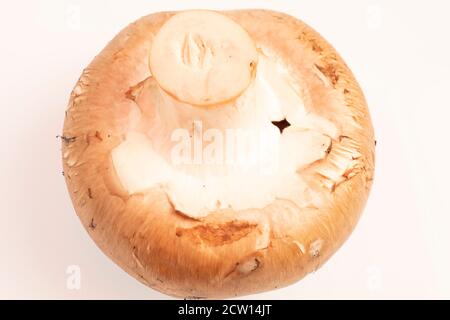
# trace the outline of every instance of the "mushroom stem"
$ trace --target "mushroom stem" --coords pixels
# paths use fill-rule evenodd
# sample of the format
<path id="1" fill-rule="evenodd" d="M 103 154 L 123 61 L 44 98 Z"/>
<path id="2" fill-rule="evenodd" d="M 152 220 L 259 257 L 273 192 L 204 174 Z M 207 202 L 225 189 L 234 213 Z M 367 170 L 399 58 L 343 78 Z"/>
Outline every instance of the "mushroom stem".
<path id="1" fill-rule="evenodd" d="M 150 52 L 149 65 L 152 74 L 161 88 L 179 101 L 198 106 L 207 106 L 219 104 L 233 99 L 240 95 L 249 85 L 253 77 L 258 55 L 254 42 L 245 30 L 238 24 L 231 19 L 221 14 L 210 11 L 188 11 L 174 15 L 164 24 L 156 35 Z"/>

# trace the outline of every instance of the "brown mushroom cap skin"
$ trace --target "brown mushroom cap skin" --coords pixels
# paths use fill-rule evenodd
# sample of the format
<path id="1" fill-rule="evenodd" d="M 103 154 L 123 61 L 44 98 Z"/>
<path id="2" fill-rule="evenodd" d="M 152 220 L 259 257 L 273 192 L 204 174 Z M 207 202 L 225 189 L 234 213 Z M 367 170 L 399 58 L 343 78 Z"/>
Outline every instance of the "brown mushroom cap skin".
<path id="1" fill-rule="evenodd" d="M 135 278 L 154 289 L 175 297 L 222 298 L 238 296 L 279 288 L 293 283 L 320 267 L 345 241 L 355 226 L 366 202 L 373 178 L 374 162 L 374 135 L 368 110 L 363 94 L 350 70 L 334 49 L 317 33 L 304 23 L 286 14 L 265 10 L 241 10 L 221 12 L 241 25 L 257 43 L 271 49 L 289 68 L 291 72 L 301 78 L 307 91 L 307 104 L 315 112 L 335 123 L 340 129 L 339 137 L 333 140 L 331 151 L 325 159 L 306 168 L 303 174 L 312 188 L 324 194 L 327 200 L 319 207 L 299 208 L 289 201 L 280 199 L 263 209 L 251 209 L 239 211 L 221 210 L 199 220 L 189 218 L 176 210 L 163 190 L 156 188 L 131 196 L 121 185 L 115 172 L 111 157 L 111 150 L 121 143 L 127 131 L 127 114 L 134 105 L 136 86 L 149 76 L 148 57 L 153 38 L 163 24 L 174 12 L 157 13 L 146 16 L 131 24 L 117 35 L 83 72 L 71 95 L 64 123 L 62 147 L 64 175 L 75 210 L 88 233 L 104 253 Z M 340 158 L 352 160 L 352 166 L 339 172 Z M 331 178 L 322 172 L 338 172 L 339 179 Z"/>

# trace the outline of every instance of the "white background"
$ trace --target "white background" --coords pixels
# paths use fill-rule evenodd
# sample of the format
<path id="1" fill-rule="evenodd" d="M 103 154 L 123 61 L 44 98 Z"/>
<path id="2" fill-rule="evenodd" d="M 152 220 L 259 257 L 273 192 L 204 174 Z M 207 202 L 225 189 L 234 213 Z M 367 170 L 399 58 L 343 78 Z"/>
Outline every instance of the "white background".
<path id="1" fill-rule="evenodd" d="M 140 284 L 112 263 L 92 242 L 75 215 L 61 174 L 60 141 L 54 137 L 61 132 L 65 109 L 70 92 L 82 70 L 120 29 L 141 16 L 157 11 L 187 8 L 225 8 L 262 7 L 283 11 L 303 20 L 317 30 L 334 45 L 354 72 L 366 95 L 375 127 L 378 144 L 375 182 L 363 217 L 351 237 L 323 268 L 291 287 L 247 297 L 272 299 L 348 298 L 450 298 L 450 137 L 449 130 L 450 54 L 448 1 L 383 1 L 379 0 L 311 1 L 214 1 L 154 1 L 20 1 L 3 2 L 0 17 L 0 114 L 3 122 L 0 128 L 0 298 L 114 298 L 163 299 L 167 297 Z M 78 265 L 81 271 L 81 289 L 68 290 L 66 269 L 71 265 Z"/>

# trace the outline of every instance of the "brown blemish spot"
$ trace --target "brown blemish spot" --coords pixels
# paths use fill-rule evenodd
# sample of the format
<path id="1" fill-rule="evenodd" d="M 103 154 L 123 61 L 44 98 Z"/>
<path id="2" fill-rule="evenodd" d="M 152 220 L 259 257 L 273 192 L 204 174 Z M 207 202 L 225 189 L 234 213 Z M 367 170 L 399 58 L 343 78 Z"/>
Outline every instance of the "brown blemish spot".
<path id="1" fill-rule="evenodd" d="M 230 221 L 230 222 L 219 224 L 210 224 L 206 223 L 187 229 L 177 228 L 176 235 L 180 237 L 185 235 L 191 237 L 194 241 L 198 241 L 211 246 L 219 246 L 229 244 L 239 240 L 245 237 L 254 230 L 257 226 L 256 224 L 252 224 L 246 221 Z"/>
<path id="2" fill-rule="evenodd" d="M 290 126 L 291 124 L 286 120 L 288 119 L 284 119 L 280 121 L 272 121 L 272 124 L 277 127 L 280 131 L 280 133 L 282 133 L 284 129 Z"/>
<path id="3" fill-rule="evenodd" d="M 135 101 L 136 101 L 137 98 L 142 90 L 144 86 L 144 84 L 147 79 L 144 79 L 144 80 L 140 82 L 135 85 L 130 87 L 129 90 L 125 92 L 125 97 L 130 100 Z"/>
<path id="4" fill-rule="evenodd" d="M 318 239 L 310 243 L 310 245 L 309 252 L 312 258 L 318 258 L 322 249 L 324 241 L 322 239 Z"/>
<path id="5" fill-rule="evenodd" d="M 125 56 L 124 52 L 124 48 L 120 48 L 120 49 L 116 51 L 113 55 L 113 59 L 116 60 L 120 59 L 121 57 Z"/>
<path id="6" fill-rule="evenodd" d="M 67 144 L 71 144 L 69 143 L 75 142 L 77 137 L 76 136 L 70 137 L 62 135 L 62 136 L 57 135 L 56 138 L 62 138 L 60 139 L 66 143 Z"/>
<path id="7" fill-rule="evenodd" d="M 87 191 L 89 199 L 93 199 L 91 187 L 90 189 L 89 187 Z"/>
<path id="8" fill-rule="evenodd" d="M 321 53 L 319 52 L 322 52 L 322 48 L 319 46 L 315 40 L 311 40 L 309 41 L 311 45 L 313 51 Z"/>
<path id="9" fill-rule="evenodd" d="M 251 74 L 252 79 L 253 78 L 255 77 L 257 68 L 256 67 L 256 63 L 255 61 L 251 61 L 249 65 Z"/>
<path id="10" fill-rule="evenodd" d="M 133 94 L 131 87 L 129 90 L 125 92 L 125 97 L 130 100 L 134 101 L 136 100 L 136 96 L 134 95 Z"/>
<path id="11" fill-rule="evenodd" d="M 103 139 L 99 131 L 96 131 L 94 137 L 101 141 L 103 141 Z"/>
<path id="12" fill-rule="evenodd" d="M 348 94 L 349 92 L 349 90 L 345 88 L 344 88 L 343 92 L 344 94 Z"/>
<path id="13" fill-rule="evenodd" d="M 339 142 L 342 142 L 343 139 L 351 139 L 351 137 L 344 135 L 340 135 L 338 139 L 339 139 Z"/>
<path id="14" fill-rule="evenodd" d="M 91 141 L 94 139 L 102 143 L 103 139 L 100 132 L 96 130 L 95 132 L 91 132 L 86 135 L 86 141 L 87 145 L 90 145 Z"/>
<path id="15" fill-rule="evenodd" d="M 225 278 L 237 276 L 246 276 L 257 269 L 262 265 L 261 259 L 252 255 L 252 256 L 244 258 L 244 259 L 238 262 L 237 262 L 233 265 L 231 270 L 227 273 L 226 272 Z"/>
<path id="16" fill-rule="evenodd" d="M 141 282 L 142 282 L 148 286 L 152 285 L 145 279 L 145 277 L 141 274 L 139 273 L 137 274 Z"/>
<path id="17" fill-rule="evenodd" d="M 327 78 L 328 78 L 331 83 L 333 86 L 338 82 L 339 78 L 339 76 L 335 67 L 333 64 L 328 64 L 324 66 L 321 66 L 317 64 L 315 64 L 316 68 Z"/>
<path id="18" fill-rule="evenodd" d="M 95 229 L 97 225 L 94 221 L 94 218 L 92 218 L 90 222 L 89 227 L 91 230 L 95 230 Z"/>
<path id="19" fill-rule="evenodd" d="M 276 19 L 279 20 L 283 20 L 283 17 L 275 14 L 271 15 Z"/>
<path id="20" fill-rule="evenodd" d="M 336 183 L 333 182 L 331 186 L 330 185 L 330 190 L 333 194 L 335 192 L 336 188 Z"/>
<path id="21" fill-rule="evenodd" d="M 319 43 L 318 44 L 317 40 L 312 37 L 311 37 L 304 31 L 299 35 L 297 37 L 298 40 L 306 42 L 310 44 L 311 48 L 314 52 L 321 53 L 323 50 Z"/>
<path id="22" fill-rule="evenodd" d="M 333 142 L 334 141 L 330 140 L 330 144 L 329 145 L 325 151 L 327 154 L 331 154 L 330 153 L 332 149 Z"/>
<path id="23" fill-rule="evenodd" d="M 258 258 L 253 258 L 246 261 L 237 264 L 236 269 L 240 274 L 244 274 L 245 275 L 250 273 L 257 269 L 260 265 L 260 260 L 259 262 Z"/>

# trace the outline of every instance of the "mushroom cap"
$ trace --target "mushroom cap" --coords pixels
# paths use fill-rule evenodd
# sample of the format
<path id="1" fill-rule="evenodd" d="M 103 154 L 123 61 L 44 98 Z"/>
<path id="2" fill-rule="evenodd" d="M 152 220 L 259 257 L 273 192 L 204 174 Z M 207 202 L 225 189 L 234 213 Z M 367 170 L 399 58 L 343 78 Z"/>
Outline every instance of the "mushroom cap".
<path id="1" fill-rule="evenodd" d="M 119 33 L 100 53 L 83 72 L 71 95 L 64 123 L 62 149 L 65 178 L 74 207 L 83 225 L 101 250 L 127 272 L 143 283 L 161 292 L 178 297 L 218 298 L 237 296 L 269 290 L 292 284 L 321 266 L 344 242 L 355 226 L 366 202 L 373 178 L 374 162 L 374 136 L 368 109 L 362 92 L 350 70 L 335 50 L 316 32 L 304 23 L 288 15 L 268 10 L 240 10 L 221 12 L 242 26 L 257 44 L 269 49 L 288 66 L 291 73 L 302 81 L 306 108 L 335 124 L 339 129 L 339 135 L 334 138 L 327 156 L 303 169 L 301 173 L 309 188 L 322 196 L 321 206 L 299 207 L 291 201 L 279 198 L 263 208 L 249 208 L 244 210 L 220 209 L 200 219 L 194 219 L 177 210 L 163 189 L 155 187 L 145 191 L 131 194 L 122 186 L 114 167 L 111 151 L 121 144 L 128 131 L 128 117 L 131 109 L 135 107 L 136 86 L 150 75 L 148 59 L 153 39 L 163 24 L 176 13 L 166 12 L 148 15 L 131 24 Z"/>

